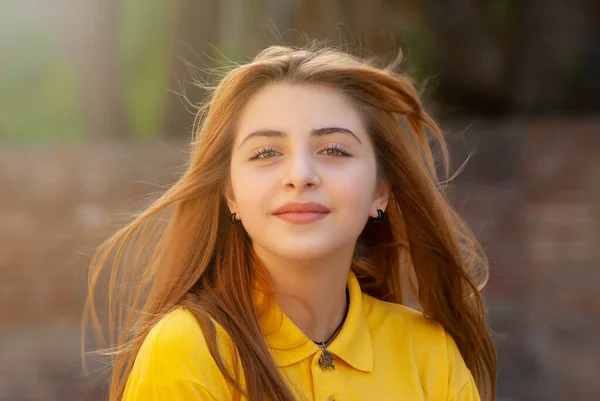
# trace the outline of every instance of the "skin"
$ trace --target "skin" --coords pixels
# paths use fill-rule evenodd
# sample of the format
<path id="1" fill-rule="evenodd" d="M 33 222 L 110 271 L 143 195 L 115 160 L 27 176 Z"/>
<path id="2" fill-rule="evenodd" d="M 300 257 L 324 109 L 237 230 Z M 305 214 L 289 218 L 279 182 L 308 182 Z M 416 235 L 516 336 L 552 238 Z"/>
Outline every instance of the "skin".
<path id="1" fill-rule="evenodd" d="M 343 318 L 346 305 L 346 281 L 357 239 L 370 217 L 377 217 L 377 209 L 385 210 L 388 198 L 388 189 L 384 182 L 377 179 L 377 165 L 373 145 L 357 108 L 342 92 L 326 86 L 313 84 L 272 83 L 262 88 L 248 101 L 238 121 L 231 163 L 231 175 L 225 195 L 231 212 L 235 212 L 252 240 L 254 250 L 265 265 L 272 281 L 279 305 L 289 318 L 312 340 L 324 341 L 332 334 Z M 331 211 L 318 220 L 305 224 L 295 224 L 272 214 L 276 209 L 291 202 L 315 202 L 325 206 Z"/>

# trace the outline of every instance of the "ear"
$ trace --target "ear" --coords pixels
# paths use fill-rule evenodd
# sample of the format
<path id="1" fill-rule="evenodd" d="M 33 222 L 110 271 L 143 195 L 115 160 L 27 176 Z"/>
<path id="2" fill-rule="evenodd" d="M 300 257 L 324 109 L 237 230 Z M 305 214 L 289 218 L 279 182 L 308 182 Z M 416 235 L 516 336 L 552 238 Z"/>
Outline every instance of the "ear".
<path id="1" fill-rule="evenodd" d="M 374 217 L 378 217 L 377 209 L 381 209 L 385 211 L 387 207 L 390 192 L 388 183 L 384 180 L 379 180 L 375 191 L 371 209 L 369 215 L 369 216 Z"/>
<path id="2" fill-rule="evenodd" d="M 228 181 L 225 187 L 223 194 L 227 202 L 230 213 L 238 212 L 237 209 L 237 205 L 235 201 L 235 197 L 234 195 L 233 188 L 230 181 Z"/>

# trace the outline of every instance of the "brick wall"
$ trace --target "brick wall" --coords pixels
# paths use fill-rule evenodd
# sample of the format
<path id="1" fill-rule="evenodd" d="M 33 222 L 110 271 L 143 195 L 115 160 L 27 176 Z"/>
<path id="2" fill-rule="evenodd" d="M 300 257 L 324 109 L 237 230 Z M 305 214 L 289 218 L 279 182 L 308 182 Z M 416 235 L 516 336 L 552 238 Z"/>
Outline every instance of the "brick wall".
<path id="1" fill-rule="evenodd" d="M 446 124 L 454 158 L 458 163 L 473 153 L 464 172 L 456 179 L 451 196 L 485 246 L 492 266 L 492 276 L 486 291 L 490 321 L 499 353 L 500 369 L 497 400 L 600 400 L 600 383 L 595 376 L 600 369 L 600 295 L 596 289 L 600 281 L 600 247 L 596 246 L 596 235 L 600 235 L 600 123 L 600 118 L 575 120 L 527 120 L 481 121 Z M 80 319 L 86 288 L 87 265 L 94 248 L 131 213 L 175 179 L 186 159 L 184 143 L 110 143 L 56 145 L 51 147 L 0 147 L 0 400 L 100 400 L 106 386 L 97 373 L 81 378 L 80 351 Z M 92 363 L 92 369 L 102 369 L 101 363 Z"/>

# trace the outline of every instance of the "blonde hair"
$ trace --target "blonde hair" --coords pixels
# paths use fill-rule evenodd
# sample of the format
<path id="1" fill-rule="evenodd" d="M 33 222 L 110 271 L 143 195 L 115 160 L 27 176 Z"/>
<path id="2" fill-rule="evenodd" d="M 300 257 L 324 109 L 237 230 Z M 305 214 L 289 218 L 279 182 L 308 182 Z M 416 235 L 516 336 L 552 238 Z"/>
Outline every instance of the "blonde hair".
<path id="1" fill-rule="evenodd" d="M 440 150 L 445 175 L 449 171 L 448 152 L 440 129 L 424 110 L 414 86 L 408 77 L 394 72 L 396 66 L 381 68 L 336 49 L 319 47 L 295 48 L 272 46 L 259 53 L 252 62 L 236 67 L 224 77 L 198 114 L 189 164 L 180 179 L 157 200 L 101 245 L 91 262 L 89 294 L 83 326 L 90 320 L 100 330 L 94 301 L 95 289 L 103 268 L 109 266 L 109 330 L 113 371 L 110 389 L 110 400 L 120 399 L 137 353 L 151 327 L 174 308 L 184 305 L 194 313 L 203 328 L 210 351 L 225 377 L 238 392 L 251 400 L 294 400 L 293 396 L 272 359 L 261 332 L 251 298 L 251 282 L 264 275 L 264 270 L 252 251 L 250 239 L 242 226 L 232 225 L 223 192 L 228 181 L 236 118 L 250 97 L 267 83 L 278 81 L 327 85 L 337 89 L 353 100 L 362 114 L 375 148 L 380 176 L 389 184 L 390 198 L 385 219 L 374 228 L 369 222 L 358 240 L 352 267 L 365 293 L 387 302 L 404 303 L 409 295 L 417 300 L 425 316 L 439 322 L 455 341 L 481 392 L 493 400 L 497 368 L 495 350 L 484 320 L 484 309 L 480 291 L 488 277 L 487 260 L 478 242 L 443 194 L 433 155 L 435 148 Z M 228 370 L 217 348 L 215 322 L 222 326 L 233 340 L 244 376 L 245 388 L 240 387 L 240 368 Z"/>

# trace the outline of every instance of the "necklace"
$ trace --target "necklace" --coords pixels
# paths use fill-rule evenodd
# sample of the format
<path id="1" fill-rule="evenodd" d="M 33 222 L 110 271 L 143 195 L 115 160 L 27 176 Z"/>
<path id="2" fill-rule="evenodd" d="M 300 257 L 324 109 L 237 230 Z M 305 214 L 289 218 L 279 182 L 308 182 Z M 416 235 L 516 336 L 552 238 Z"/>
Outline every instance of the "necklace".
<path id="1" fill-rule="evenodd" d="M 322 350 L 322 354 L 319 358 L 319 364 L 324 371 L 329 367 L 333 370 L 335 370 L 334 360 L 333 355 L 326 349 L 335 338 L 341 329 L 344 323 L 348 313 L 349 305 L 349 296 L 347 288 L 346 293 L 347 301 L 344 316 L 342 320 L 329 338 L 325 341 L 321 342 L 313 341 Z"/>

